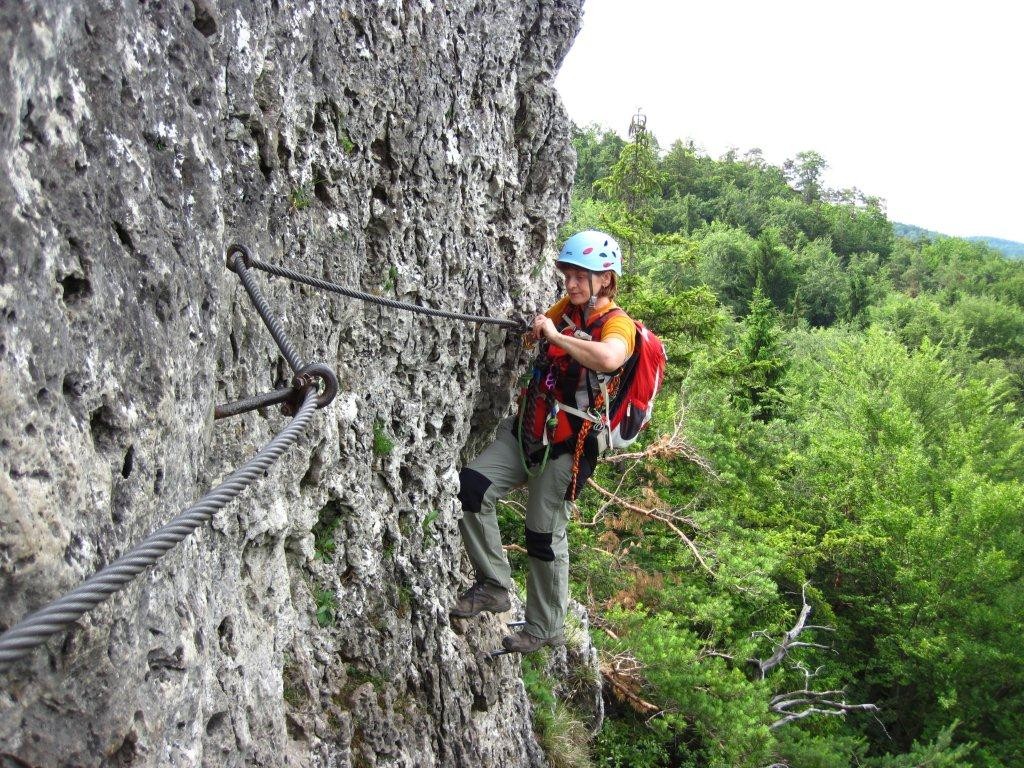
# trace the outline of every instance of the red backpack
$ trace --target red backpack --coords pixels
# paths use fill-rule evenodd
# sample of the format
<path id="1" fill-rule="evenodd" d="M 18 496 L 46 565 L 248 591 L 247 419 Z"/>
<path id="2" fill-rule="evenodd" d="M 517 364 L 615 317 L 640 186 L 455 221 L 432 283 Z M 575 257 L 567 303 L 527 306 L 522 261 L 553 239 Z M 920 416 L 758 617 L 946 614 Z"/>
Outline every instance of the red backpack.
<path id="1" fill-rule="evenodd" d="M 663 383 L 668 358 L 661 340 L 641 322 L 635 321 L 636 335 L 633 353 L 623 368 L 617 388 L 612 398 L 607 443 L 607 448 L 623 448 L 633 443 L 652 417 L 655 398 Z"/>

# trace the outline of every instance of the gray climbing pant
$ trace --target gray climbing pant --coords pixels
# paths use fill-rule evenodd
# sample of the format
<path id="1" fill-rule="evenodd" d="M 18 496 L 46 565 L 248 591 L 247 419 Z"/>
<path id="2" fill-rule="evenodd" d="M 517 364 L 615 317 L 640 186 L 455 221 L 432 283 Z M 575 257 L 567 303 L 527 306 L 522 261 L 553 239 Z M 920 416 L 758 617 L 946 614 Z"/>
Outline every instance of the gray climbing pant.
<path id="1" fill-rule="evenodd" d="M 568 603 L 568 545 L 566 531 L 570 507 L 565 497 L 571 478 L 573 457 L 570 452 L 548 461 L 542 473 L 536 474 L 539 467 L 530 467 L 535 476 L 529 478 L 523 467 L 518 443 L 512 432 L 513 420 L 505 420 L 499 427 L 494 442 L 460 472 L 460 497 L 464 512 L 460 525 L 461 535 L 478 579 L 512 589 L 510 567 L 503 548 L 495 511 L 496 503 L 512 489 L 525 483 L 529 489 L 525 526 L 525 543 L 529 565 L 527 577 L 526 628 L 530 634 L 543 639 L 556 637 L 562 631 Z"/>

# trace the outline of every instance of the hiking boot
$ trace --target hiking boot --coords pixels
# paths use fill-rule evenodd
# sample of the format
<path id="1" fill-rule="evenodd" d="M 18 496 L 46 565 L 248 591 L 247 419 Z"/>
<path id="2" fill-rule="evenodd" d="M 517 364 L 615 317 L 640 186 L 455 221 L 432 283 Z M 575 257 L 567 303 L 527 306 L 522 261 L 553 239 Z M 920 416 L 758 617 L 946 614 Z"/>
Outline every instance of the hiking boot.
<path id="1" fill-rule="evenodd" d="M 554 637 L 545 639 L 539 638 L 523 629 L 516 633 L 503 638 L 502 645 L 507 652 L 525 654 L 532 653 L 545 646 L 555 647 L 565 644 L 564 634 L 560 633 Z"/>
<path id="2" fill-rule="evenodd" d="M 451 616 L 462 618 L 469 618 L 483 612 L 501 613 L 510 610 L 511 605 L 507 590 L 500 586 L 485 582 L 479 582 L 474 584 L 460 596 L 456 604 L 449 612 Z"/>

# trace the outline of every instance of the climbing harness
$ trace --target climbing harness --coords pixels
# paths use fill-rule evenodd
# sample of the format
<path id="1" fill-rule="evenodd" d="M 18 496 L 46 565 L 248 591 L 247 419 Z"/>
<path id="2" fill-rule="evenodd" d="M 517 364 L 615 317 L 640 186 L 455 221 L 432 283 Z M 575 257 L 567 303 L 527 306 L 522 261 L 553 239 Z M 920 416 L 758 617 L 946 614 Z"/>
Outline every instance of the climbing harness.
<path id="1" fill-rule="evenodd" d="M 553 445 L 567 444 L 574 439 L 573 452 L 572 479 L 567 498 L 575 499 L 580 466 L 588 437 L 594 437 L 598 456 L 610 449 L 625 447 L 633 443 L 652 417 L 654 399 L 664 380 L 667 358 L 662 341 L 639 321 L 633 321 L 635 328 L 634 350 L 630 357 L 618 371 L 610 374 L 597 373 L 583 368 L 564 352 L 547 344 L 540 345 L 530 378 L 525 381 L 520 393 L 516 432 L 521 462 L 528 477 L 544 472 Z M 582 329 L 568 315 L 564 315 L 558 331 L 588 340 L 599 337 L 605 321 L 618 314 L 624 314 L 621 309 L 613 308 Z M 585 409 L 568 404 L 576 401 L 576 389 L 581 376 L 585 376 L 589 406 Z M 539 469 L 531 472 L 529 459 L 539 451 L 539 444 L 544 447 Z"/>
<path id="2" fill-rule="evenodd" d="M 608 377 L 588 371 L 563 350 L 543 341 L 539 346 L 531 374 L 524 382 L 520 392 L 516 433 L 521 463 L 528 477 L 533 477 L 543 472 L 550 457 L 553 446 L 563 446 L 576 439 L 576 459 L 573 466 L 573 489 L 585 438 L 596 424 L 599 432 L 610 419 L 610 414 L 600 414 L 599 407 L 604 401 L 593 395 L 592 380 L 596 380 L 598 388 L 605 394 Z M 559 332 L 587 340 L 598 338 L 605 321 L 622 310 L 614 309 L 603 314 L 585 329 L 580 327 L 567 315 L 563 315 L 559 327 Z M 576 391 L 581 375 L 585 375 L 591 404 L 587 411 L 570 405 L 568 401 L 576 403 Z M 530 470 L 530 458 L 535 458 L 543 447 L 538 470 Z"/>
<path id="3" fill-rule="evenodd" d="M 552 392 L 557 382 L 553 369 L 549 368 L 545 374 L 542 363 L 547 357 L 549 344 L 545 339 L 538 344 L 538 353 L 531 373 L 525 378 L 521 392 L 517 420 L 517 438 L 520 460 L 527 477 L 532 478 L 544 473 L 550 455 L 551 443 L 548 434 L 557 427 L 557 408 L 556 401 L 548 402 L 549 410 L 545 420 L 542 434 L 543 454 L 536 471 L 531 471 L 524 440 L 524 421 L 530 423 L 532 428 L 536 420 L 536 410 L 538 406 L 538 397 L 530 395 L 541 388 Z"/>
<path id="4" fill-rule="evenodd" d="M 579 431 L 573 453 L 572 478 L 569 490 L 569 498 L 575 499 L 577 493 L 577 486 L 580 466 L 587 439 L 592 431 L 599 432 L 599 445 L 598 452 L 603 453 L 600 437 L 607 433 L 610 422 L 610 416 L 606 416 L 603 420 L 599 415 L 595 418 L 591 416 L 585 419 Z M 604 378 L 601 377 L 601 391 L 593 401 L 592 409 L 599 414 L 601 407 L 609 403 L 620 378 L 616 376 L 611 379 L 611 388 L 607 387 Z"/>

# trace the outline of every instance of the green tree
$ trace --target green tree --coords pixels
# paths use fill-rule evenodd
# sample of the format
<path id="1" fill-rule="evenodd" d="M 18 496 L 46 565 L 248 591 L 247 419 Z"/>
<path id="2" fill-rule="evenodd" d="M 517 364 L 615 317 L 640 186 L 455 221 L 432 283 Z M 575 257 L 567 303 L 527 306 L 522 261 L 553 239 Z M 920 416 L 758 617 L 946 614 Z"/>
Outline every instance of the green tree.
<path id="1" fill-rule="evenodd" d="M 1008 399 L 1007 383 L 960 377 L 929 344 L 912 353 L 885 333 L 870 330 L 866 337 L 834 349 L 817 375 L 806 415 L 796 426 L 808 441 L 793 488 L 799 491 L 803 519 L 819 528 L 819 562 L 813 575 L 833 609 L 847 677 L 856 681 L 850 696 L 879 704 L 890 736 L 905 750 L 914 739 L 931 738 L 957 714 L 962 720 L 961 738 L 981 743 L 980 754 L 1010 760 L 1011 744 L 1024 724 L 1024 652 L 1011 625 L 1024 607 L 1024 511 L 1018 501 L 1024 491 L 1024 433 Z"/>
<path id="2" fill-rule="evenodd" d="M 789 306 L 796 282 L 795 267 L 792 252 L 782 241 L 778 229 L 766 228 L 758 235 L 757 242 L 756 260 L 754 265 L 755 282 L 780 310 Z"/>
<path id="3" fill-rule="evenodd" d="M 670 147 L 661 163 L 661 168 L 663 175 L 663 194 L 664 198 L 681 197 L 694 192 L 697 178 L 701 175 L 696 148 L 692 141 L 686 143 L 677 140 Z"/>
<path id="4" fill-rule="evenodd" d="M 714 225 L 700 239 L 698 249 L 700 274 L 705 283 L 713 289 L 722 303 L 739 315 L 743 313 L 749 304 L 758 275 L 759 243 L 744 232 L 721 225 Z"/>
<path id="5" fill-rule="evenodd" d="M 599 464 L 594 479 L 617 498 L 584 492 L 573 527 L 572 591 L 590 607 L 605 670 L 620 669 L 624 689 L 607 701 L 608 723 L 594 754 L 605 764 L 648 768 L 697 765 L 901 768 L 924 765 L 1000 768 L 1015 764 L 1024 703 L 1024 658 L 1017 625 L 1024 610 L 1024 434 L 1019 409 L 1024 403 L 1024 268 L 982 246 L 953 238 L 895 239 L 881 202 L 855 190 L 829 191 L 822 184 L 823 159 L 804 152 L 784 168 L 771 167 L 757 152 L 710 158 L 690 144 L 676 143 L 660 160 L 654 142 L 646 176 L 628 177 L 622 142 L 610 163 L 596 162 L 598 147 L 616 143 L 593 134 L 581 179 L 604 178 L 598 193 L 580 184 L 573 194 L 572 227 L 601 227 L 632 244 L 633 272 L 622 284 L 622 303 L 665 339 L 670 368 L 651 426 L 634 448 L 645 460 Z M 820 672 L 817 688 L 842 691 L 847 701 L 878 703 L 879 716 L 811 717 L 772 730 L 771 698 L 805 684 L 796 663 Z M 806 638 L 831 647 L 800 649 L 763 681 L 749 664 L 794 625 L 794 595 L 804 586 L 817 623 L 835 629 Z M 630 201 L 629 187 L 650 202 L 649 217 Z"/>
<path id="6" fill-rule="evenodd" d="M 652 210 L 652 231 L 657 234 L 674 233 L 689 234 L 698 228 L 703 221 L 700 202 L 692 193 L 682 196 L 675 195 L 671 198 L 653 201 Z"/>
<path id="7" fill-rule="evenodd" d="M 780 415 L 784 400 L 782 382 L 788 365 L 787 354 L 781 344 L 781 330 L 778 323 L 777 313 L 773 303 L 757 288 L 750 303 L 750 309 L 744 321 L 744 330 L 740 340 L 740 347 L 746 367 L 745 374 L 747 378 L 746 397 L 750 404 L 753 418 L 763 421 L 768 421 Z"/>
<path id="8" fill-rule="evenodd" d="M 571 141 L 577 155 L 577 163 L 574 184 L 574 191 L 585 198 L 593 196 L 593 184 L 598 180 L 608 175 L 616 162 L 626 142 L 612 131 L 595 124 L 580 128 L 574 125 L 571 134 Z"/>
<path id="9" fill-rule="evenodd" d="M 629 227 L 641 232 L 650 232 L 653 215 L 653 202 L 660 198 L 662 176 L 653 141 L 647 131 L 639 131 L 633 141 L 624 145 L 616 162 L 607 176 L 596 181 L 594 185 L 595 192 L 604 198 L 618 203 L 622 208 L 624 220 Z"/>
<path id="10" fill-rule="evenodd" d="M 779 233 L 781 240 L 791 248 L 797 248 L 804 242 L 828 236 L 830 227 L 820 204 L 808 205 L 798 198 L 772 197 L 767 204 L 768 211 L 765 221 L 765 226 L 775 228 Z"/>
<path id="11" fill-rule="evenodd" d="M 786 160 L 783 167 L 787 177 L 800 193 L 804 203 L 809 204 L 821 201 L 826 191 L 822 184 L 821 177 L 828 165 L 824 158 L 818 153 L 813 151 L 801 151 L 795 158 Z"/>
<path id="12" fill-rule="evenodd" d="M 819 239 L 806 244 L 796 257 L 800 274 L 796 304 L 800 313 L 812 326 L 827 327 L 849 317 L 851 300 L 849 282 L 838 257 L 832 252 L 830 239 Z"/>
<path id="13" fill-rule="evenodd" d="M 967 335 L 958 319 L 950 313 L 931 294 L 912 297 L 899 293 L 890 293 L 869 309 L 868 316 L 874 324 L 891 332 L 911 351 L 918 349 L 926 340 L 932 344 L 950 349 L 961 348 L 967 343 Z"/>
<path id="14" fill-rule="evenodd" d="M 952 307 L 952 312 L 964 329 L 970 333 L 970 343 L 984 358 L 1019 359 L 1024 358 L 1024 310 L 1016 306 L 1010 305 L 993 298 L 982 296 L 965 296 Z"/>
<path id="15" fill-rule="evenodd" d="M 839 204 L 827 204 L 822 207 L 823 216 L 827 224 L 834 251 L 844 259 L 844 267 L 848 257 L 854 253 L 873 252 L 884 257 L 890 254 L 894 238 L 891 224 L 882 209 L 880 201 L 875 198 L 865 198 L 861 196 L 856 201 Z"/>

